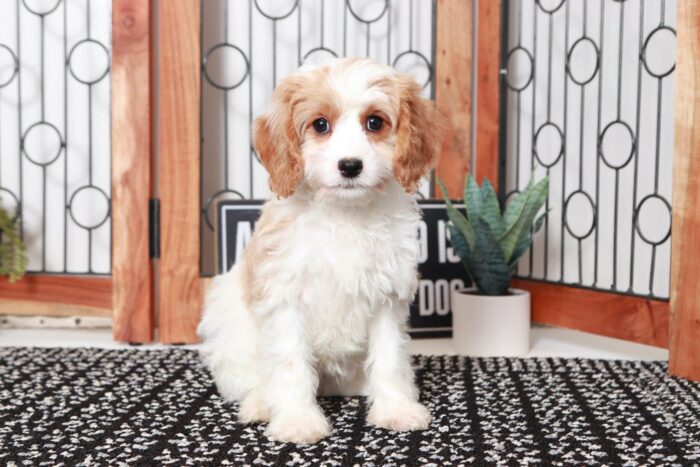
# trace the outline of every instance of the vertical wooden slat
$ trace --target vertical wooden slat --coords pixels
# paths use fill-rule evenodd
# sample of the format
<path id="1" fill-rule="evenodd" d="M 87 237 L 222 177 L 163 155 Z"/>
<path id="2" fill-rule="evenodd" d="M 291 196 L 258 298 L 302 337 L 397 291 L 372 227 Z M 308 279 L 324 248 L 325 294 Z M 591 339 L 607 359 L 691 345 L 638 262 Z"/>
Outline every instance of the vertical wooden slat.
<path id="1" fill-rule="evenodd" d="M 112 52 L 112 267 L 113 335 L 116 341 L 147 342 L 153 340 L 152 271 L 148 247 L 148 201 L 151 191 L 151 132 L 150 49 L 151 25 L 149 3 L 141 0 L 113 0 L 112 29 L 113 41 Z"/>
<path id="2" fill-rule="evenodd" d="M 700 288 L 698 259 L 700 255 L 700 2 L 684 0 L 678 3 L 676 58 L 675 149 L 674 162 L 671 289 L 670 340 L 670 353 L 669 370 L 671 374 L 700 382 Z"/>
<path id="3" fill-rule="evenodd" d="M 200 157 L 200 0 L 174 1 L 159 0 L 158 5 L 158 188 L 161 218 L 159 276 L 158 328 L 160 341 L 168 343 L 187 343 L 197 341 L 195 331 L 199 318 L 201 305 L 199 209 Z"/>
<path id="4" fill-rule="evenodd" d="M 475 137 L 476 141 L 476 148 L 474 172 L 479 183 L 485 176 L 491 181 L 498 192 L 499 172 L 500 87 L 501 31 L 501 0 L 477 0 L 477 38 L 478 42 L 476 84 L 477 96 L 475 121 L 476 127 Z"/>
<path id="5" fill-rule="evenodd" d="M 470 160 L 472 108 L 472 84 L 473 0 L 437 0 L 435 84 L 435 96 L 437 108 L 447 118 L 448 128 L 443 143 L 440 160 L 436 169 L 436 176 L 444 182 L 451 197 L 461 196 L 465 174 L 469 170 Z"/>

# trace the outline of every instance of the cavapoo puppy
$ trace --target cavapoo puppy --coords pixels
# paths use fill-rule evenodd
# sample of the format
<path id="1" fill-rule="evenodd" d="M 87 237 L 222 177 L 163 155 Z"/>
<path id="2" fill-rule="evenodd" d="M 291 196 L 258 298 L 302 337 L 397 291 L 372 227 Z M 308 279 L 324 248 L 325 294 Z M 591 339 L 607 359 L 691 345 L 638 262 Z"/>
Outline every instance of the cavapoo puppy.
<path id="1" fill-rule="evenodd" d="M 301 70 L 283 80 L 275 90 L 269 110 L 254 122 L 254 144 L 269 175 L 270 188 L 278 196 L 266 203 L 244 255 L 227 274 L 216 277 L 207 296 L 204 313 L 198 332 L 203 340 L 203 356 L 225 401 L 239 401 L 241 422 L 268 422 L 266 434 L 277 441 L 311 444 L 330 434 L 331 428 L 316 400 L 317 395 L 368 395 L 367 421 L 372 425 L 398 431 L 426 429 L 432 416 L 419 402 L 407 345 L 406 321 L 417 286 L 417 228 L 420 214 L 414 191 L 436 161 L 441 141 L 441 120 L 431 102 L 421 98 L 421 88 L 414 79 L 367 59 L 338 59 L 323 67 Z"/>

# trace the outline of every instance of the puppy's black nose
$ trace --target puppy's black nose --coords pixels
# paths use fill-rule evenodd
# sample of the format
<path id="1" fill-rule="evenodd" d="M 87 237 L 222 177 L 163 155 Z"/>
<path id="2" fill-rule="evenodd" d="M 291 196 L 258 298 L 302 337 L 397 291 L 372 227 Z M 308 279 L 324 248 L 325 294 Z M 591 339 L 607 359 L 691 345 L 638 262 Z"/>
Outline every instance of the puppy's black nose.
<path id="1" fill-rule="evenodd" d="M 338 167 L 342 175 L 347 178 L 352 178 L 356 177 L 361 173 L 363 166 L 362 160 L 355 158 L 347 158 L 339 160 Z"/>

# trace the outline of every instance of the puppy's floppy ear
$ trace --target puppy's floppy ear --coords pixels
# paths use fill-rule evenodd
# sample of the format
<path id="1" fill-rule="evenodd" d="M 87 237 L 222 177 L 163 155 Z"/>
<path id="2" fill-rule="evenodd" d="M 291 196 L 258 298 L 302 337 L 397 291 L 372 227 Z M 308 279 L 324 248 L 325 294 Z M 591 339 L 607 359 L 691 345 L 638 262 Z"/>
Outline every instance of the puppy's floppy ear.
<path id="1" fill-rule="evenodd" d="M 401 75 L 398 79 L 400 102 L 397 123 L 397 142 L 393 162 L 393 169 L 394 175 L 407 192 L 413 192 L 417 190 L 421 178 L 427 174 L 431 168 L 435 166 L 439 155 L 444 129 L 444 120 L 441 114 L 436 110 L 433 102 L 425 99 L 420 96 L 422 88 L 413 78 Z"/>
<path id="2" fill-rule="evenodd" d="M 254 123 L 253 134 L 254 146 L 269 174 L 269 185 L 272 191 L 282 198 L 292 195 L 303 176 L 303 159 L 301 155 L 301 139 L 294 126 L 293 115 L 294 95 L 299 85 L 298 81 L 288 77 L 276 89 L 273 94 L 271 108 L 267 114 L 257 118 Z"/>

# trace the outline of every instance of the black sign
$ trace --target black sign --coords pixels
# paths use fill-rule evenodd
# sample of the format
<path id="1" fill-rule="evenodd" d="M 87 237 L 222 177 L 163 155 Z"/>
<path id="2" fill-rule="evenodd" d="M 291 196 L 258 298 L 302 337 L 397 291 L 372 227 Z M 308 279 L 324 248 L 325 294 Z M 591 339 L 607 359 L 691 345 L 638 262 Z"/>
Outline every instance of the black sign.
<path id="1" fill-rule="evenodd" d="M 229 270 L 233 265 L 242 252 L 252 234 L 255 224 L 259 218 L 263 201 L 251 200 L 227 200 L 218 203 L 218 221 L 219 233 L 218 237 L 219 245 L 219 273 L 221 274 Z"/>
<path id="2" fill-rule="evenodd" d="M 437 201 L 419 201 L 424 216 L 418 228 L 419 250 L 419 286 L 415 301 L 411 306 L 409 333 L 414 337 L 448 337 L 452 335 L 451 298 L 452 290 L 462 288 L 469 285 L 466 273 L 459 259 L 450 246 L 447 224 L 448 218 L 444 203 Z M 251 236 L 260 213 L 262 201 L 223 201 L 219 203 L 219 272 L 228 271 L 240 255 Z"/>

